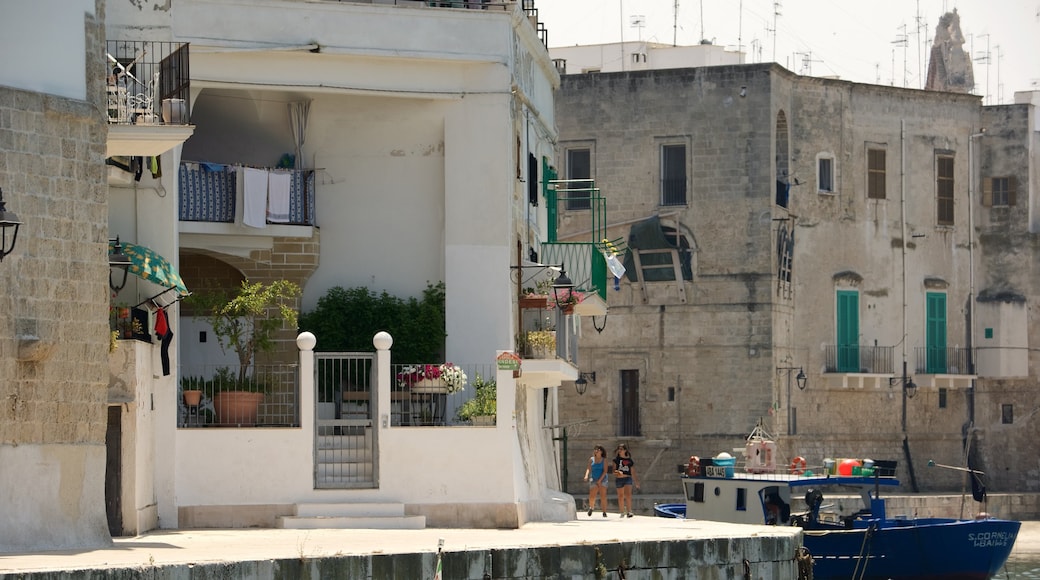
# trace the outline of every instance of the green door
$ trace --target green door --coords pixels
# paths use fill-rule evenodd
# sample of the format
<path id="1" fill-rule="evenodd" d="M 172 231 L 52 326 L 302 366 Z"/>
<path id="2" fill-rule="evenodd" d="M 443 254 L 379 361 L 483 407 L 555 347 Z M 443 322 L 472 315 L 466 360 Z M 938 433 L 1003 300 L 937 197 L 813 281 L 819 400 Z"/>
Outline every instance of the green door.
<path id="1" fill-rule="evenodd" d="M 942 293 L 927 293 L 926 298 L 926 373 L 930 374 L 947 373 L 947 344 L 946 295 Z"/>
<path id="2" fill-rule="evenodd" d="M 858 324 L 858 292 L 854 291 L 838 290 L 837 295 L 837 372 L 860 372 L 858 341 L 859 337 Z"/>

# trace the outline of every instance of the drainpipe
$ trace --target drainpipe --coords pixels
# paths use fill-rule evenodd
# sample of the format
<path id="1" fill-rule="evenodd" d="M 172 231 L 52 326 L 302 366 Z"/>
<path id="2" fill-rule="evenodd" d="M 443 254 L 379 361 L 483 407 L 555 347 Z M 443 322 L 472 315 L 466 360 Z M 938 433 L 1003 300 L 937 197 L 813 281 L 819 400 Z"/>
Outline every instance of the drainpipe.
<path id="1" fill-rule="evenodd" d="M 902 412 L 901 425 L 905 441 L 907 430 L 907 403 L 905 382 L 907 377 L 907 319 L 906 315 L 907 307 L 906 243 L 906 198 L 905 175 L 906 171 L 905 136 L 905 120 L 901 120 L 900 133 L 900 205 L 901 231 L 902 287 L 902 365 L 903 373 L 902 377 L 903 383 Z"/>
<path id="2" fill-rule="evenodd" d="M 900 166 L 902 261 L 902 290 L 903 294 L 902 317 L 902 376 L 900 381 L 902 398 L 902 413 L 903 451 L 906 462 L 912 490 L 915 494 L 919 491 L 913 467 L 913 462 L 908 439 L 907 426 L 907 385 L 908 381 L 907 366 L 907 308 L 906 237 L 906 147 L 905 120 L 901 120 L 900 133 Z"/>
<path id="3" fill-rule="evenodd" d="M 985 135 L 985 128 L 981 128 L 979 132 L 969 135 L 968 152 L 969 165 L 968 204 L 968 219 L 969 279 L 969 335 L 968 340 L 969 372 L 972 376 L 968 399 L 968 417 L 969 425 L 974 425 L 976 376 L 976 354 L 974 350 L 976 335 L 976 307 L 975 284 L 974 249 L 974 204 L 975 198 L 974 187 L 976 179 L 974 152 L 974 144 L 976 139 Z"/>

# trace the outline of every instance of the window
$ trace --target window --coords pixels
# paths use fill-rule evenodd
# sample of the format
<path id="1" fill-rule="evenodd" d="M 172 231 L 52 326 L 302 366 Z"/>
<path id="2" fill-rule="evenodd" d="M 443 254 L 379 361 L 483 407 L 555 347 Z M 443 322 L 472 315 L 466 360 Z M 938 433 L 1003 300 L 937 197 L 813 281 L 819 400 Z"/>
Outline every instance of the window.
<path id="1" fill-rule="evenodd" d="M 835 191 L 834 184 L 834 159 L 830 156 L 820 156 L 818 159 L 817 182 L 817 188 L 819 192 L 833 193 Z"/>
<path id="2" fill-rule="evenodd" d="M 1013 404 L 1001 404 L 1001 420 L 1002 424 L 1013 424 Z"/>
<path id="3" fill-rule="evenodd" d="M 868 198 L 875 199 L 886 199 L 886 151 L 882 149 L 868 149 L 868 175 L 867 190 Z"/>
<path id="4" fill-rule="evenodd" d="M 567 195 L 565 209 L 570 210 L 582 210 L 591 208 L 590 195 L 592 173 L 591 164 L 591 149 L 587 148 L 567 150 L 566 160 L 567 166 L 567 181 L 564 188 Z M 580 180 L 589 180 L 584 183 Z"/>
<path id="5" fill-rule="evenodd" d="M 946 293 L 928 292 L 926 296 L 926 373 L 933 374 L 947 373 L 947 324 Z"/>
<path id="6" fill-rule="evenodd" d="M 854 290 L 838 290 L 837 295 L 836 327 L 837 339 L 837 372 L 860 372 L 858 342 L 859 338 L 858 325 L 858 292 Z"/>
<path id="7" fill-rule="evenodd" d="M 693 501 L 699 503 L 704 503 L 704 485 L 702 482 L 698 482 L 693 485 L 693 493 L 687 498 Z"/>
<path id="8" fill-rule="evenodd" d="M 1003 207 L 1016 205 L 1016 183 L 1014 177 L 993 177 L 983 181 L 982 205 L 989 207 Z"/>
<path id="9" fill-rule="evenodd" d="M 937 157 L 936 172 L 937 216 L 937 224 L 942 225 L 954 225 L 954 156 L 942 155 Z"/>
<path id="10" fill-rule="evenodd" d="M 622 370 L 620 374 L 621 382 L 620 436 L 641 436 L 641 429 L 639 417 L 639 370 Z"/>
<path id="11" fill-rule="evenodd" d="M 742 487 L 738 487 L 736 491 L 736 503 L 735 507 L 737 511 L 747 511 L 747 489 Z"/>
<path id="12" fill-rule="evenodd" d="M 663 145 L 661 149 L 661 184 L 662 190 L 661 205 L 685 205 L 687 188 L 686 155 L 686 144 L 673 145 Z"/>
<path id="13" fill-rule="evenodd" d="M 947 408 L 947 401 L 948 393 L 947 388 L 938 388 L 938 405 L 940 409 Z"/>

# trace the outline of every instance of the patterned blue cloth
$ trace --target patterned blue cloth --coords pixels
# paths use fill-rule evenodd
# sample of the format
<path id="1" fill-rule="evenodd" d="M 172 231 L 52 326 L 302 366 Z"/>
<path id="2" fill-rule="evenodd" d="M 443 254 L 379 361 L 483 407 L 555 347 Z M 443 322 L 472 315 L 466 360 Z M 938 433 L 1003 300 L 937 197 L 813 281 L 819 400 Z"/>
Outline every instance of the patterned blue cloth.
<path id="1" fill-rule="evenodd" d="M 178 216 L 180 221 L 231 223 L 235 222 L 236 206 L 236 168 L 232 166 L 206 162 L 189 162 L 181 162 L 179 170 Z M 293 170 L 290 188 L 289 225 L 315 225 L 315 170 Z"/>

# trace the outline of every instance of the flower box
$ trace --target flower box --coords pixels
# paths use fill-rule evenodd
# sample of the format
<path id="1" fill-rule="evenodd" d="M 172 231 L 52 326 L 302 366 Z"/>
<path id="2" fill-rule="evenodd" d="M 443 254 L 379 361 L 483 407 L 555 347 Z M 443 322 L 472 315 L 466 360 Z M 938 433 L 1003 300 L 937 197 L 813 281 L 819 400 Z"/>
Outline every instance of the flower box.
<path id="1" fill-rule="evenodd" d="M 425 378 L 415 382 L 411 386 L 411 391 L 414 393 L 447 393 L 447 386 L 444 381 L 438 378 Z"/>

